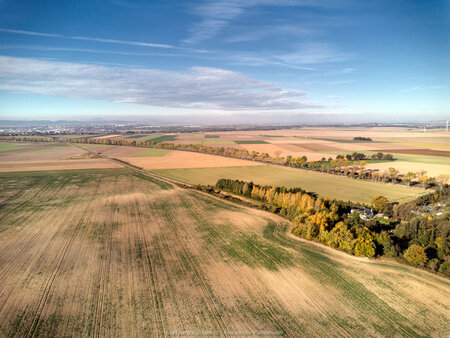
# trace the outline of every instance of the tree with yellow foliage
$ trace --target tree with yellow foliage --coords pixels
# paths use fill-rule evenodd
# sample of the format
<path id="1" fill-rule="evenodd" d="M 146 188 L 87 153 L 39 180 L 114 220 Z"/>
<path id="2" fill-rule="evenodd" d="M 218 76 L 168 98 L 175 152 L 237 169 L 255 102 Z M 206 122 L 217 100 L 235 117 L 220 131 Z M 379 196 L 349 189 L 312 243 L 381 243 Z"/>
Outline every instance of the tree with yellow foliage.
<path id="1" fill-rule="evenodd" d="M 389 200 L 385 197 L 381 195 L 377 195 L 379 196 L 374 197 L 371 202 L 375 210 L 379 212 L 384 212 L 386 208 L 387 208 L 389 204 Z"/>
<path id="2" fill-rule="evenodd" d="M 409 262 L 414 265 L 419 266 L 424 266 L 428 259 L 424 247 L 414 244 L 407 249 L 404 255 L 404 258 Z"/>

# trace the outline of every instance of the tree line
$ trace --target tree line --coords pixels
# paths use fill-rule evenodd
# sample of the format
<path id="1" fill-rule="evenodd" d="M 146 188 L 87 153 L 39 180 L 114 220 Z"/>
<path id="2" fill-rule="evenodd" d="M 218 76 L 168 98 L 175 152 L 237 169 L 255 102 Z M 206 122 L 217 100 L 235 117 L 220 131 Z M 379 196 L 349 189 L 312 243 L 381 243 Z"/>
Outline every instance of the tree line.
<path id="1" fill-rule="evenodd" d="M 73 138 L 66 140 L 62 140 L 57 137 L 9 136 L 4 136 L 0 139 L 20 141 L 27 141 L 50 142 L 54 141 L 80 143 L 83 144 L 98 144 L 124 146 L 133 146 L 174 150 L 189 151 L 222 156 L 249 160 L 290 167 L 329 173 L 359 179 L 388 183 L 402 184 L 411 186 L 416 185 L 420 185 L 426 188 L 437 186 L 441 188 L 449 181 L 449 175 L 440 175 L 436 177 L 429 177 L 426 170 L 420 170 L 416 172 L 409 172 L 405 174 L 400 174 L 398 170 L 393 167 L 388 168 L 382 172 L 375 169 L 367 169 L 368 162 L 376 160 L 391 161 L 395 160 L 392 154 L 385 154 L 381 152 L 368 156 L 363 153 L 355 152 L 346 155 L 338 154 L 334 160 L 331 156 L 327 159 L 323 158 L 319 161 L 309 160 L 306 156 L 300 156 L 296 157 L 289 155 L 285 157 L 281 156 L 271 156 L 265 152 L 250 151 L 232 147 L 216 147 L 203 145 L 189 144 L 176 144 L 171 142 L 167 142 L 163 139 L 142 141 L 137 140 L 117 139 Z"/>
<path id="2" fill-rule="evenodd" d="M 249 182 L 227 179 L 220 179 L 214 187 L 198 186 L 203 190 L 214 189 L 228 192 L 262 202 L 261 208 L 285 217 L 293 222 L 292 232 L 296 235 L 309 240 L 317 241 L 328 246 L 342 250 L 353 255 L 371 257 L 391 257 L 450 276 L 450 253 L 449 249 L 450 223 L 450 213 L 448 209 L 439 216 L 421 212 L 425 206 L 436 205 L 448 205 L 450 188 L 447 186 L 440 190 L 421 197 L 414 201 L 402 204 L 390 203 L 384 196 L 378 196 L 373 199 L 371 207 L 377 212 L 384 213 L 387 219 L 383 217 L 365 220 L 361 218 L 359 212 L 350 212 L 355 203 L 319 197 L 300 188 L 294 188 L 263 186 Z"/>
<path id="3" fill-rule="evenodd" d="M 371 142 L 372 140 L 371 138 L 365 137 L 354 137 L 353 140 L 360 141 L 364 141 Z"/>

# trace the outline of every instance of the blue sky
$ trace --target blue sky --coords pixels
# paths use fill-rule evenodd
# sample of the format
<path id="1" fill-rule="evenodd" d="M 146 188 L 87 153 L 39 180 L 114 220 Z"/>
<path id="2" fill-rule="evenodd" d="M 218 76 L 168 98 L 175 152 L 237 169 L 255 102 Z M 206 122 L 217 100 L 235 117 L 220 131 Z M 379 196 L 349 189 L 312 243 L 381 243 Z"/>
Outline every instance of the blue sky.
<path id="1" fill-rule="evenodd" d="M 333 117 L 344 116 L 355 121 L 443 120 L 449 118 L 450 102 L 450 1 L 376 0 L 372 1 L 350 0 L 325 1 L 321 0 L 161 1 L 120 0 L 34 1 L 0 0 L 0 119 L 40 119 L 104 117 L 134 118 L 175 115 L 251 115 L 272 116 L 275 123 L 277 115 L 302 117 L 329 116 L 331 123 Z"/>

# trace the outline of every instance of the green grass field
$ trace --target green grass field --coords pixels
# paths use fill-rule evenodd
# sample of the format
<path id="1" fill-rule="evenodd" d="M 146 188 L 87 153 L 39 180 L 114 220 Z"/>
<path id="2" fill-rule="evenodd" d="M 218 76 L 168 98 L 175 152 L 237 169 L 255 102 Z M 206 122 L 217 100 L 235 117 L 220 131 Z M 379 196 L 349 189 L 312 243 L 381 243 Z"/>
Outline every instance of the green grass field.
<path id="1" fill-rule="evenodd" d="M 239 144 L 269 144 L 269 142 L 261 140 L 235 140 L 234 143 Z"/>
<path id="2" fill-rule="evenodd" d="M 136 141 L 149 141 L 162 136 L 164 135 L 157 133 L 154 134 L 142 134 L 130 136 L 125 138 L 128 139 L 136 139 Z"/>
<path id="3" fill-rule="evenodd" d="M 437 156 L 419 155 L 407 154 L 403 154 L 393 153 L 394 159 L 395 157 L 398 161 L 411 162 L 429 164 L 433 164 L 446 165 L 450 166 L 450 159 L 449 157 Z"/>
<path id="4" fill-rule="evenodd" d="M 161 136 L 155 137 L 150 139 L 152 142 L 161 143 L 161 142 L 174 141 L 177 139 L 177 135 L 163 135 Z"/>
<path id="5" fill-rule="evenodd" d="M 399 185 L 379 183 L 348 178 L 340 176 L 284 167 L 269 165 L 263 165 L 259 166 L 220 167 L 210 168 L 178 169 L 171 169 L 151 170 L 162 175 L 193 184 L 209 184 L 213 185 L 221 178 L 239 179 L 265 185 L 293 187 L 300 187 L 308 191 L 317 193 L 321 196 L 333 199 L 350 200 L 355 202 L 370 203 L 373 197 L 380 195 L 384 195 L 391 201 L 403 202 L 412 200 L 421 195 L 426 193 L 423 189 L 414 187 L 408 187 Z"/>
<path id="6" fill-rule="evenodd" d="M 205 138 L 216 138 L 216 139 L 221 137 L 218 135 L 209 134 L 205 134 L 204 137 Z"/>
<path id="7" fill-rule="evenodd" d="M 23 146 L 23 144 L 19 144 L 5 143 L 0 143 L 0 151 L 6 151 L 13 150 L 19 148 Z"/>
<path id="8" fill-rule="evenodd" d="M 171 150 L 163 149 L 147 149 L 134 155 L 131 157 L 162 157 L 169 153 L 170 151 Z"/>

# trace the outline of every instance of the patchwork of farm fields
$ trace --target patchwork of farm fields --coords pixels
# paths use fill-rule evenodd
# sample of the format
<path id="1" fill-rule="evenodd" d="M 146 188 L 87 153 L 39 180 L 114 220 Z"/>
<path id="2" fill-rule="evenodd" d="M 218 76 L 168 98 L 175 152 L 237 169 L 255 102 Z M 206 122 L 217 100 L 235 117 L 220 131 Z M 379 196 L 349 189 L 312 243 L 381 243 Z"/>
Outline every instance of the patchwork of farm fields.
<path id="1" fill-rule="evenodd" d="M 170 178 L 193 184 L 208 184 L 213 185 L 221 178 L 239 179 L 265 185 L 293 187 L 299 187 L 326 197 L 370 204 L 372 199 L 376 196 L 382 194 L 392 201 L 405 202 L 412 200 L 428 192 L 421 188 L 352 179 L 346 177 L 273 165 L 262 165 L 258 162 L 237 159 L 198 153 L 182 151 L 169 151 L 161 149 L 147 149 L 132 147 L 110 146 L 99 146 L 85 145 L 83 146 L 97 152 L 99 151 L 108 156 L 118 158 L 132 164 Z M 372 165 L 384 165 L 391 166 L 392 162 L 378 163 Z"/>
<path id="2" fill-rule="evenodd" d="M 334 157 L 338 154 L 350 154 L 354 152 L 374 153 L 378 152 L 391 153 L 399 160 L 394 163 L 378 165 L 371 163 L 367 168 L 385 170 L 392 165 L 402 173 L 410 171 L 426 170 L 429 176 L 436 176 L 449 173 L 450 159 L 450 134 L 443 129 L 429 130 L 425 133 L 423 130 L 407 128 L 371 127 L 348 128 L 338 127 L 306 127 L 297 129 L 236 131 L 219 132 L 156 134 L 158 135 L 140 134 L 131 136 L 127 135 L 118 136 L 112 135 L 108 136 L 115 138 L 134 139 L 140 141 L 170 142 L 177 144 L 198 144 L 215 147 L 230 147 L 265 153 L 275 157 L 280 156 L 305 156 L 310 160 L 318 161 L 323 158 Z M 369 137 L 372 141 L 353 139 L 360 137 Z"/>
<path id="3" fill-rule="evenodd" d="M 126 169 L 101 169 L 55 172 L 0 173 L 0 336 L 156 336 L 190 334 L 225 335 L 259 333 L 285 334 L 295 336 L 449 336 L 450 283 L 447 279 L 419 270 L 385 261 L 381 262 L 353 257 L 323 246 L 301 240 L 288 234 L 289 223 L 273 214 L 233 205 L 195 191 L 185 190 Z"/>
<path id="4" fill-rule="evenodd" d="M 305 190 L 317 193 L 321 196 L 333 199 L 347 200 L 370 204 L 372 199 L 376 196 L 381 194 L 393 201 L 404 202 L 412 200 L 423 194 L 428 193 L 424 189 L 416 187 L 409 187 L 402 185 L 388 184 L 363 180 L 358 180 L 336 175 L 272 165 L 262 165 L 258 166 L 243 166 L 207 168 L 166 169 L 152 170 L 152 172 L 171 178 L 193 184 L 208 184 L 213 185 L 221 178 L 238 179 L 263 185 L 294 187 L 300 187 Z"/>

